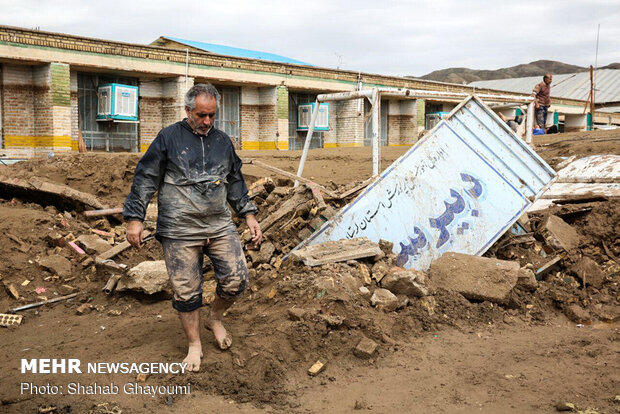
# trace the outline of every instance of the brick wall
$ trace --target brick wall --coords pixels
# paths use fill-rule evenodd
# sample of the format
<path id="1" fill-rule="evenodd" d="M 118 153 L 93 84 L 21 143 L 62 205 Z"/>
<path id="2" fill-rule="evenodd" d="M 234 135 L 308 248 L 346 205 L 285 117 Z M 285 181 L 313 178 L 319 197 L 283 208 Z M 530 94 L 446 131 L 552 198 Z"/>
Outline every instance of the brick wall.
<path id="1" fill-rule="evenodd" d="M 71 147 L 73 151 L 78 151 L 79 120 L 78 97 L 78 79 L 77 72 L 72 70 L 70 73 L 70 95 L 71 117 Z"/>
<path id="2" fill-rule="evenodd" d="M 163 96 L 164 82 L 158 79 L 140 78 L 139 83 L 139 138 L 141 151 L 145 151 L 155 138 L 159 132 L 164 126 L 164 100 Z M 173 105 L 172 97 L 168 101 Z M 169 116 L 174 116 L 171 110 Z M 171 87 L 167 92 L 172 93 Z"/>
<path id="3" fill-rule="evenodd" d="M 344 101 L 331 102 L 332 121 L 334 125 L 330 124 L 331 134 L 327 136 L 324 142 L 324 147 L 334 147 L 338 146 L 343 147 L 363 146 L 364 134 L 363 103 L 360 103 L 360 110 L 358 113 L 358 104 L 357 100 L 348 100 Z"/>

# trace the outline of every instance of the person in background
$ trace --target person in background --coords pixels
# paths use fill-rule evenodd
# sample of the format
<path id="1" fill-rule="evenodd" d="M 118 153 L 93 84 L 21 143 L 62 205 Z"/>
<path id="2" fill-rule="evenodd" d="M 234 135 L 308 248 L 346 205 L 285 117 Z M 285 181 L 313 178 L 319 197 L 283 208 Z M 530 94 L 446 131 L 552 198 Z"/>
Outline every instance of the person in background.
<path id="1" fill-rule="evenodd" d="M 552 80 L 552 74 L 545 74 L 543 77 L 543 81 L 535 86 L 532 93 L 535 99 L 535 117 L 536 121 L 541 128 L 546 128 L 547 112 L 550 105 L 550 91 Z"/>

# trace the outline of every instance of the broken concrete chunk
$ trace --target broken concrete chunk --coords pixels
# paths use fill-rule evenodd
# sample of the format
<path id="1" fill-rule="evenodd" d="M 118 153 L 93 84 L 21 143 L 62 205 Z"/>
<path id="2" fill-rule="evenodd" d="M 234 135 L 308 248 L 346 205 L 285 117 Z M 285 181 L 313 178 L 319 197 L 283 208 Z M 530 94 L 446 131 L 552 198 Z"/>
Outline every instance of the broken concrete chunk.
<path id="1" fill-rule="evenodd" d="M 565 307 L 564 310 L 565 315 L 572 321 L 579 323 L 587 323 L 591 321 L 591 317 L 589 312 L 578 305 L 573 303 Z"/>
<path id="2" fill-rule="evenodd" d="M 594 308 L 594 312 L 599 319 L 606 322 L 616 322 L 620 320 L 620 309 L 618 306 L 607 304 L 599 306 L 601 308 Z"/>
<path id="3" fill-rule="evenodd" d="M 517 281 L 517 286 L 520 286 L 527 291 L 535 291 L 538 287 L 538 281 L 537 281 L 533 271 L 530 269 L 522 268 L 522 271 Z"/>
<path id="4" fill-rule="evenodd" d="M 87 253 L 92 254 L 100 254 L 110 250 L 112 246 L 108 242 L 104 240 L 96 234 L 85 234 L 78 237 L 76 241 Z"/>
<path id="5" fill-rule="evenodd" d="M 428 289 L 421 281 L 425 279 L 424 273 L 420 271 L 411 269 L 413 270 L 391 270 L 381 281 L 381 286 L 386 289 L 397 295 L 402 294 L 411 297 L 421 297 L 426 296 L 430 293 Z"/>
<path id="6" fill-rule="evenodd" d="M 395 310 L 399 306 L 400 302 L 398 298 L 391 292 L 386 289 L 380 288 L 375 290 L 370 300 L 372 306 L 378 307 L 382 308 L 387 311 L 391 311 Z"/>
<path id="7" fill-rule="evenodd" d="M 347 239 L 336 241 L 331 241 L 314 245 L 306 246 L 291 253 L 291 257 L 298 261 L 302 261 L 308 266 L 316 266 L 329 263 L 341 262 L 349 260 L 367 257 L 373 257 L 382 252 L 378 245 L 364 237 L 361 238 Z"/>
<path id="8" fill-rule="evenodd" d="M 360 274 L 362 282 L 365 285 L 370 285 L 372 282 L 370 271 L 366 265 L 362 263 L 360 263 L 358 267 Z"/>
<path id="9" fill-rule="evenodd" d="M 128 271 L 126 275 L 121 278 L 117 284 L 116 291 L 123 291 L 130 290 L 143 292 L 147 294 L 152 294 L 164 291 L 170 293 L 171 289 L 169 283 L 169 279 L 164 260 L 157 261 L 146 261 L 139 264 Z"/>
<path id="10" fill-rule="evenodd" d="M 577 278 L 587 285 L 600 289 L 605 279 L 605 274 L 597 263 L 589 257 L 583 257 L 577 261 L 577 263 L 570 268 L 570 272 Z"/>
<path id="11" fill-rule="evenodd" d="M 11 283 L 5 283 L 5 289 L 10 296 L 14 299 L 19 299 L 20 297 L 19 292 L 15 286 Z"/>
<path id="12" fill-rule="evenodd" d="M 371 270 L 372 276 L 372 278 L 376 280 L 375 281 L 379 283 L 388 272 L 389 270 L 388 266 L 383 262 L 381 261 L 377 261 L 373 266 Z"/>
<path id="13" fill-rule="evenodd" d="M 258 253 L 255 258 L 253 256 L 253 264 L 258 264 L 269 263 L 275 251 L 275 247 L 272 243 L 268 242 L 261 243 L 260 249 Z"/>
<path id="14" fill-rule="evenodd" d="M 521 269 L 518 262 L 500 260 L 450 252 L 446 252 L 438 259 L 431 263 L 429 274 L 432 285 L 438 288 L 457 292 L 471 300 L 488 301 L 501 304 L 508 303 L 511 292 L 520 278 L 530 278 L 525 269 Z"/>
<path id="15" fill-rule="evenodd" d="M 371 292 L 370 291 L 367 287 L 363 286 L 362 286 L 358 288 L 358 289 L 361 295 L 365 297 L 370 297 Z"/>
<path id="16" fill-rule="evenodd" d="M 385 255 L 389 255 L 389 254 L 393 253 L 393 243 L 389 241 L 382 239 L 378 243 L 380 248 Z"/>
<path id="17" fill-rule="evenodd" d="M 290 320 L 293 321 L 299 321 L 303 319 L 306 313 L 307 312 L 303 309 L 299 308 L 292 308 L 288 309 L 288 315 Z"/>
<path id="18" fill-rule="evenodd" d="M 552 215 L 544 220 L 539 228 L 542 235 L 550 246 L 557 250 L 564 250 L 569 251 L 578 247 L 579 245 L 579 236 L 576 230 L 559 217 Z"/>
<path id="19" fill-rule="evenodd" d="M 324 370 L 328 362 L 322 359 L 320 359 L 312 365 L 308 371 L 309 376 L 315 376 L 317 375 Z"/>
<path id="20" fill-rule="evenodd" d="M 371 358 L 374 354 L 377 348 L 377 344 L 372 340 L 368 338 L 364 337 L 353 350 L 354 355 L 358 357 L 358 358 L 367 359 Z"/>
<path id="21" fill-rule="evenodd" d="M 72 265 L 70 261 L 64 257 L 60 255 L 54 254 L 55 255 L 45 256 L 38 260 L 38 264 L 45 269 L 56 275 L 63 277 L 67 277 L 71 275 L 72 271 Z"/>

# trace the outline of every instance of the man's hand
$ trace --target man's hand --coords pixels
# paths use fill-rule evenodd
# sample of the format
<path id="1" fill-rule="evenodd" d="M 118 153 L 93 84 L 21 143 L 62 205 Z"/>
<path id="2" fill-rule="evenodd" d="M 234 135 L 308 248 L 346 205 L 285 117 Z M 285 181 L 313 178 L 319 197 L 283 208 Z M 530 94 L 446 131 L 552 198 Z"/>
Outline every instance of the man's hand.
<path id="1" fill-rule="evenodd" d="M 260 226 L 258 222 L 253 214 L 249 214 L 245 217 L 246 223 L 250 231 L 252 238 L 252 242 L 257 246 L 261 245 L 262 239 L 262 232 Z"/>
<path id="2" fill-rule="evenodd" d="M 127 223 L 126 239 L 131 245 L 137 249 L 140 249 L 140 245 L 142 242 L 143 223 L 138 220 L 132 220 Z"/>

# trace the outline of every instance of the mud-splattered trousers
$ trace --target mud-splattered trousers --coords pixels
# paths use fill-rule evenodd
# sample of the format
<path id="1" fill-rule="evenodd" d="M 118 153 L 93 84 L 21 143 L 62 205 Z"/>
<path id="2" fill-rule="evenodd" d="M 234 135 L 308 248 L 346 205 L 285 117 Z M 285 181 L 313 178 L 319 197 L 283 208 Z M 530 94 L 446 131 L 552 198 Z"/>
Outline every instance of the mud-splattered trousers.
<path id="1" fill-rule="evenodd" d="M 174 294 L 172 307 L 181 312 L 190 312 L 202 306 L 203 260 L 205 254 L 209 257 L 212 263 L 217 281 L 216 295 L 224 299 L 232 299 L 246 289 L 249 280 L 247 265 L 238 234 L 220 236 L 214 239 L 190 241 L 161 238 L 167 268 Z"/>
<path id="2" fill-rule="evenodd" d="M 184 120 L 163 129 L 149 147 L 137 166 L 132 187 L 124 205 L 123 216 L 125 220 L 144 220 L 147 206 L 154 193 L 158 191 L 157 239 L 163 241 L 202 243 L 211 259 L 220 262 L 220 271 L 216 270 L 220 295 L 233 295 L 235 282 L 244 287 L 236 292 L 241 293 L 247 284 L 247 269 L 236 230 L 228 205 L 241 217 L 256 213 L 257 209 L 250 200 L 245 182 L 241 173 L 241 161 L 235 152 L 230 138 L 223 132 L 213 128 L 205 135 L 196 134 Z M 170 252 L 166 255 L 167 268 L 173 268 L 174 275 L 170 274 L 174 289 L 176 280 L 193 280 L 196 274 L 195 269 L 202 261 L 202 256 L 191 263 L 178 267 L 179 260 L 173 259 L 174 253 Z M 180 291 L 175 291 L 174 308 L 189 309 L 180 302 L 186 301 L 187 294 L 184 283 L 178 284 Z M 242 267 L 230 265 L 232 269 L 239 269 L 239 273 L 226 271 L 223 263 L 230 263 L 229 256 L 234 251 L 239 257 L 238 263 L 244 263 Z M 222 251 L 224 239 L 231 250 L 224 255 L 217 253 Z M 177 276 L 179 267 L 191 272 L 184 276 Z M 208 240 L 215 244 L 213 248 L 204 244 Z M 230 282 L 228 274 L 234 274 Z M 234 236 L 236 244 L 230 240 Z"/>

